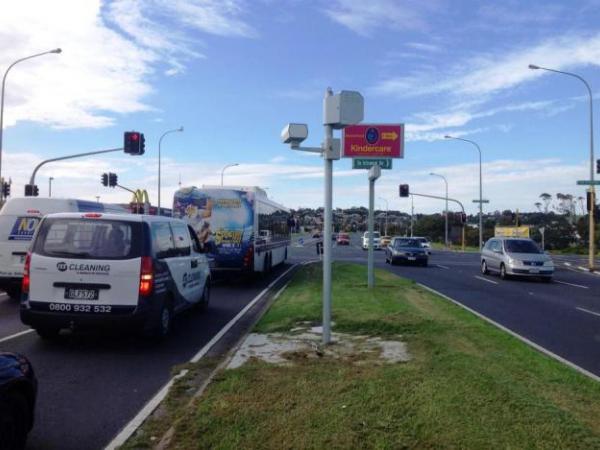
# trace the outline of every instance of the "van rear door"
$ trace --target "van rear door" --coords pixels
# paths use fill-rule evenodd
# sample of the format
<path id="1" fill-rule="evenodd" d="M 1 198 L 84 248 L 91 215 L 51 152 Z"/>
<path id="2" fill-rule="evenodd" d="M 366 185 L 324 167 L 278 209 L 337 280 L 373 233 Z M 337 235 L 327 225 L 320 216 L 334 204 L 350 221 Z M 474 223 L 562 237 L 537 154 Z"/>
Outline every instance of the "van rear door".
<path id="1" fill-rule="evenodd" d="M 32 251 L 30 266 L 30 287 L 29 300 L 32 307 L 37 303 L 45 303 L 48 310 L 79 313 L 107 313 L 130 312 L 138 305 L 142 249 L 143 245 L 143 228 L 141 222 L 94 218 L 89 218 L 85 216 L 70 218 L 46 218 L 42 223 Z"/>

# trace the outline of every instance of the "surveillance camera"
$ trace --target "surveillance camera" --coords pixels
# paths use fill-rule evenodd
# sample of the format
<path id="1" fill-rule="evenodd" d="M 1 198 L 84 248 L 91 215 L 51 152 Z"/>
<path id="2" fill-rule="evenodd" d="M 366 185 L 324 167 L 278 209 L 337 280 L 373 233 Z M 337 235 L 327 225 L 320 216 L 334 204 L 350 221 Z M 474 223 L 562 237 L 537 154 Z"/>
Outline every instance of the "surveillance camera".
<path id="1" fill-rule="evenodd" d="M 291 123 L 286 125 L 283 129 L 281 133 L 281 139 L 284 144 L 289 144 L 293 147 L 297 147 L 307 138 L 308 134 L 308 126 L 305 124 L 299 124 Z"/>

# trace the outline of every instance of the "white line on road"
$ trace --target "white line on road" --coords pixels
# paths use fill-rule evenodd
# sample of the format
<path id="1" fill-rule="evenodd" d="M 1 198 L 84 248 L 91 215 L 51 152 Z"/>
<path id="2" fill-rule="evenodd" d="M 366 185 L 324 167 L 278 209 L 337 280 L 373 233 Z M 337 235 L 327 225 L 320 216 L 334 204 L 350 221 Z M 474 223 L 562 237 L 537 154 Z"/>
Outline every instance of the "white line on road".
<path id="1" fill-rule="evenodd" d="M 584 289 L 589 289 L 589 287 L 587 286 L 580 285 L 557 280 L 555 278 L 554 282 L 557 283 L 567 285 Z"/>
<path id="2" fill-rule="evenodd" d="M 28 334 L 34 331 L 33 329 L 28 329 L 23 331 L 22 331 L 6 337 L 2 338 L 0 338 L 0 343 L 5 342 L 12 339 Z"/>
<path id="3" fill-rule="evenodd" d="M 489 283 L 496 284 L 496 285 L 499 284 L 498 282 L 491 280 L 488 279 L 480 276 L 475 276 L 475 278 Z"/>
<path id="4" fill-rule="evenodd" d="M 564 265 L 569 266 L 573 265 L 569 262 L 564 262 Z"/>
<path id="5" fill-rule="evenodd" d="M 168 394 L 169 390 L 176 380 L 186 375 L 189 371 L 185 368 L 168 381 L 145 405 L 138 413 L 106 446 L 104 450 L 113 450 L 124 444 L 152 413 L 160 404 Z M 263 297 L 275 284 L 297 266 L 295 264 L 273 281 L 250 302 L 205 345 L 199 351 L 190 361 L 192 364 L 198 362 L 227 331 L 232 328 L 239 319 Z"/>
<path id="6" fill-rule="evenodd" d="M 448 270 L 451 268 L 448 267 L 440 264 L 436 264 L 437 267 Z"/>
<path id="7" fill-rule="evenodd" d="M 585 309 L 586 308 L 576 307 L 577 310 L 590 314 L 600 317 L 600 313 Z"/>

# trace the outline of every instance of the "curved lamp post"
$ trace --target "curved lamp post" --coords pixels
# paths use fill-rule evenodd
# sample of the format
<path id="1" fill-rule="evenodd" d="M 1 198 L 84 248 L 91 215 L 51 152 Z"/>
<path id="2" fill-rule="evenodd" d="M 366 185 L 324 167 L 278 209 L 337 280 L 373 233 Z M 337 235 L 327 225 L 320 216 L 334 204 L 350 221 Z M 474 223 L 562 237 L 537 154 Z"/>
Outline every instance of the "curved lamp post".
<path id="1" fill-rule="evenodd" d="M 171 133 L 178 132 L 183 132 L 185 127 L 181 126 L 181 127 L 164 132 L 159 139 L 158 152 L 158 206 L 157 204 L 158 210 L 158 215 L 162 215 L 161 204 L 161 147 L 162 139 L 167 135 Z"/>
<path id="2" fill-rule="evenodd" d="M 222 171 L 221 172 L 221 186 L 223 186 L 224 178 L 224 171 L 228 168 L 238 166 L 240 165 L 237 163 L 232 163 L 234 164 L 229 164 L 223 167 Z"/>
<path id="3" fill-rule="evenodd" d="M 443 179 L 445 183 L 445 202 L 446 200 L 445 209 L 445 244 L 447 248 L 448 246 L 448 183 L 446 178 L 442 175 L 434 173 L 430 173 L 429 175 L 431 176 L 435 176 Z"/>

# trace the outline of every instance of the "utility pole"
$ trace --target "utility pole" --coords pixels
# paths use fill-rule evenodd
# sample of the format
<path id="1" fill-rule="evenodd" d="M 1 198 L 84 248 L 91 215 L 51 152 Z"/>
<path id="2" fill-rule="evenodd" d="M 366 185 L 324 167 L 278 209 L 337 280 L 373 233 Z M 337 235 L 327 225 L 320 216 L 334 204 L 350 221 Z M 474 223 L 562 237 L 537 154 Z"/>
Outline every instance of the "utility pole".
<path id="1" fill-rule="evenodd" d="M 375 186 L 375 182 L 381 175 L 381 169 L 379 165 L 375 165 L 370 168 L 368 173 L 369 187 L 369 204 L 368 227 L 368 287 L 373 288 L 375 283 L 374 276 L 374 206 Z"/>
<path id="2" fill-rule="evenodd" d="M 410 237 L 413 237 L 414 211 L 414 198 L 411 194 L 411 210 L 410 229 Z"/>

